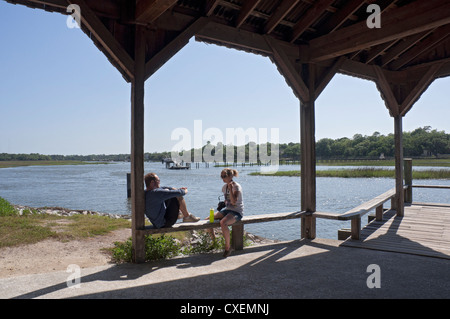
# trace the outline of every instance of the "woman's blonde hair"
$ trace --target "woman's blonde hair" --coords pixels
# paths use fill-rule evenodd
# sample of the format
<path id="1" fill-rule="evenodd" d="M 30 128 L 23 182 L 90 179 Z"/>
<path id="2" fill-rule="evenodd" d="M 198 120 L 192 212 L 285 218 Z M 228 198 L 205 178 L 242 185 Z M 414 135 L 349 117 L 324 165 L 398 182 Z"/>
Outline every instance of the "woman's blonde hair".
<path id="1" fill-rule="evenodd" d="M 222 170 L 221 175 L 222 176 L 227 175 L 225 176 L 231 177 L 229 176 L 234 177 L 238 177 L 238 171 L 234 169 L 228 168 L 226 168 Z"/>

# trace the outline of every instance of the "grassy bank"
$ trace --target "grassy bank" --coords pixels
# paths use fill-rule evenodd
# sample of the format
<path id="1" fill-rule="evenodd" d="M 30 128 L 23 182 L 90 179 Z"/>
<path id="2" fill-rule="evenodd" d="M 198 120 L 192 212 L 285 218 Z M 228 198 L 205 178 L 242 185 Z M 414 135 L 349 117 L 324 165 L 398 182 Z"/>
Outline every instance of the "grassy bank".
<path id="1" fill-rule="evenodd" d="M 6 200 L 0 197 L 0 248 L 31 244 L 48 239 L 67 241 L 103 235 L 120 228 L 131 228 L 130 220 L 105 216 L 77 214 L 70 216 L 61 216 L 43 213 L 38 213 L 37 209 L 24 209 L 21 216 L 18 210 Z M 145 236 L 146 261 L 169 258 L 180 254 L 185 255 L 217 251 L 224 249 L 224 239 L 222 235 L 217 235 L 216 241 L 212 242 L 209 235 L 204 232 L 192 232 L 187 231 L 175 233 L 171 235 L 158 234 Z M 132 241 L 130 237 L 126 242 L 115 242 L 110 252 L 113 261 L 119 263 L 132 261 Z M 244 234 L 244 246 L 251 245 L 251 241 Z"/>
<path id="2" fill-rule="evenodd" d="M 386 169 L 366 168 L 357 168 L 355 169 L 347 169 L 325 170 L 316 170 L 316 177 L 330 177 L 353 178 L 369 178 L 376 177 L 395 178 L 395 171 Z M 450 179 L 450 170 L 434 170 L 414 171 L 413 169 L 413 179 Z M 255 176 L 291 176 L 289 177 L 301 176 L 301 172 L 298 170 L 293 170 L 289 171 L 278 171 L 274 173 L 267 173 L 255 172 L 248 174 Z"/>
<path id="3" fill-rule="evenodd" d="M 52 238 L 57 240 L 66 241 L 102 235 L 120 228 L 128 228 L 132 226 L 128 220 L 111 218 L 106 216 L 88 215 L 59 216 L 55 215 L 37 213 L 32 210 L 25 210 L 22 215 L 19 215 L 17 210 L 9 203 L 4 199 L 0 197 L 0 248 L 5 247 L 9 247 L 24 244 L 31 244 L 43 240 Z"/>
<path id="4" fill-rule="evenodd" d="M 65 161 L 49 161 L 44 160 L 40 161 L 0 161 L 0 168 L 16 167 L 23 166 L 41 166 L 62 165 L 78 165 L 99 164 L 108 164 L 108 162 L 93 162 L 73 161 L 69 160 Z"/>

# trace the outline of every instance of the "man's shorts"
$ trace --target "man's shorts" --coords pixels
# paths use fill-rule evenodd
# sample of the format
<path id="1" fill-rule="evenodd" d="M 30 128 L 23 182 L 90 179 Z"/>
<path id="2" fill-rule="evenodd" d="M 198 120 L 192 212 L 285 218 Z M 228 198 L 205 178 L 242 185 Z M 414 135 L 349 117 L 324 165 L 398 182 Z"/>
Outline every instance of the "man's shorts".
<path id="1" fill-rule="evenodd" d="M 178 218 L 179 210 L 179 203 L 178 199 L 175 197 L 165 201 L 166 209 L 165 218 L 166 222 L 164 226 L 162 227 L 169 227 L 173 226 L 176 222 Z"/>

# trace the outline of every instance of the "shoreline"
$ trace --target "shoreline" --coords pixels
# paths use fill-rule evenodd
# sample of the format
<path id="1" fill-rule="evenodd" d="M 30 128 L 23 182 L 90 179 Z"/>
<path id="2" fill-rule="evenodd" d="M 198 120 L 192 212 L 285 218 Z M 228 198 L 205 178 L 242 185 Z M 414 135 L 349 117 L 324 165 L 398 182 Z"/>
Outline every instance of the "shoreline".
<path id="1" fill-rule="evenodd" d="M 77 214 L 86 215 L 91 215 L 104 216 L 117 219 L 121 218 L 131 220 L 131 214 L 115 214 L 98 212 L 90 210 L 75 209 L 71 209 L 60 207 L 34 207 L 23 205 L 12 204 L 13 207 L 18 210 L 20 217 L 28 212 L 27 211 L 38 214 L 45 214 L 61 216 L 69 217 Z"/>
<path id="2" fill-rule="evenodd" d="M 69 265 L 78 265 L 81 269 L 85 268 L 121 264 L 114 261 L 111 255 L 108 251 L 114 247 L 115 242 L 125 242 L 132 236 L 131 228 L 121 228 L 102 235 L 96 235 L 91 237 L 66 240 L 60 240 L 53 238 L 46 239 L 33 243 L 0 248 L 0 278 L 7 278 L 34 274 L 47 273 L 57 271 L 66 271 Z M 21 216 L 27 216 L 27 209 L 31 212 L 37 214 L 51 214 L 61 216 L 62 218 L 72 216 L 76 214 L 106 216 L 113 218 L 130 218 L 130 215 L 122 215 L 103 213 L 87 210 L 75 210 L 59 207 L 42 207 L 36 208 L 24 205 L 20 205 L 12 204 L 13 207 L 19 210 Z M 280 242 L 279 240 L 273 240 L 265 238 L 246 232 L 247 240 L 251 243 L 250 246 L 255 246 Z M 194 244 L 199 237 L 196 230 L 190 233 L 190 244 Z M 221 260 L 221 252 L 217 258 Z"/>
<path id="3" fill-rule="evenodd" d="M 132 216 L 129 214 L 122 215 L 118 214 L 105 213 L 88 210 L 83 210 L 71 209 L 60 207 L 32 207 L 24 205 L 11 204 L 18 212 L 20 217 L 27 214 L 27 210 L 35 214 L 46 214 L 59 216 L 64 217 L 69 217 L 75 215 L 92 215 L 108 217 L 116 219 L 125 219 L 131 221 Z M 270 239 L 257 235 L 244 231 L 247 238 L 249 240 L 254 244 L 261 244 L 281 242 L 277 239 Z M 191 231 L 187 231 L 192 234 L 196 234 L 199 232 L 195 230 Z"/>

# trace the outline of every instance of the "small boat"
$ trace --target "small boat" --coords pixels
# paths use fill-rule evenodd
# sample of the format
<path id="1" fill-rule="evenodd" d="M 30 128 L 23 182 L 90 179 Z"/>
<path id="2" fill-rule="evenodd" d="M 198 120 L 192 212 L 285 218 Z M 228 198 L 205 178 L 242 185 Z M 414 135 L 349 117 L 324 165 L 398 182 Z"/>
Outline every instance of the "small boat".
<path id="1" fill-rule="evenodd" d="M 190 163 L 186 163 L 186 165 L 181 164 L 177 163 L 172 163 L 174 164 L 166 168 L 171 169 L 175 169 L 179 170 L 180 169 L 190 169 L 191 167 L 190 168 Z"/>

